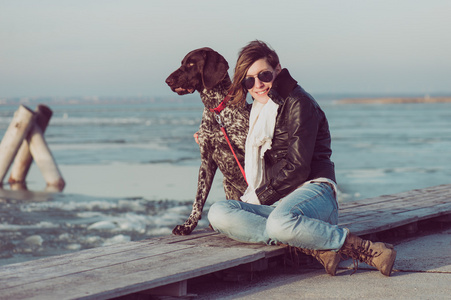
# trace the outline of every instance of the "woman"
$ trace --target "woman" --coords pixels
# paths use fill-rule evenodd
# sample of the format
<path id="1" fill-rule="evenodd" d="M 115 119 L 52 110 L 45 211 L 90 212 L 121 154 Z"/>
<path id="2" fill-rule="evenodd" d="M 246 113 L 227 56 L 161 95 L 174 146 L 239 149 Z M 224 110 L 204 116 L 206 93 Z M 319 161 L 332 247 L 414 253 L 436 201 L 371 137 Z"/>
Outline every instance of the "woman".
<path id="1" fill-rule="evenodd" d="M 247 92 L 252 96 L 253 100 L 246 143 L 245 170 L 249 186 L 240 201 L 232 200 L 215 202 L 211 207 L 208 216 L 210 223 L 215 230 L 241 242 L 275 244 L 282 243 L 299 249 L 303 252 L 313 256 L 322 263 L 328 274 L 335 275 L 341 253 L 376 267 L 386 276 L 390 275 L 397 253 L 390 244 L 374 243 L 362 239 L 350 233 L 348 229 L 338 227 L 338 206 L 336 198 L 336 182 L 333 162 L 330 160 L 331 152 L 331 138 L 326 117 L 316 101 L 298 85 L 286 69 L 282 69 L 276 52 L 261 41 L 253 41 L 242 49 L 237 62 L 231 92 L 234 96 L 233 102 L 238 105 L 244 104 Z"/>

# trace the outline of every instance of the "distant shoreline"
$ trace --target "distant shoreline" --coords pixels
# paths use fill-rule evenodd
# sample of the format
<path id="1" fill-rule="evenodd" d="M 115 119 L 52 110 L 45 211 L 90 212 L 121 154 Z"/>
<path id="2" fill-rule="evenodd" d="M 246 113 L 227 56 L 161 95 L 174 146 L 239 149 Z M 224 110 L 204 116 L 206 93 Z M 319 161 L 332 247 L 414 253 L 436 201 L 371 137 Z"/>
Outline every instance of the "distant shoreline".
<path id="1" fill-rule="evenodd" d="M 337 104 L 387 104 L 394 103 L 392 104 L 413 103 L 440 103 L 451 102 L 451 97 L 395 97 L 391 98 L 390 96 L 385 98 L 349 98 L 337 100 Z"/>

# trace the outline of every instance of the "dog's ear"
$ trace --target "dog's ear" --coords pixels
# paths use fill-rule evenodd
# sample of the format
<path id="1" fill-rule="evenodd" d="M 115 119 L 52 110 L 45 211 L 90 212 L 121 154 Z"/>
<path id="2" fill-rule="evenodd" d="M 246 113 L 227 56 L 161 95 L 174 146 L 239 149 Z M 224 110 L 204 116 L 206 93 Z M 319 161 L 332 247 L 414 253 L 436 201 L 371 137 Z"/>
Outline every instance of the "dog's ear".
<path id="1" fill-rule="evenodd" d="M 203 70 L 201 70 L 201 74 L 204 87 L 208 90 L 213 88 L 217 84 L 224 79 L 227 73 L 229 67 L 227 62 L 224 57 L 215 51 L 211 50 L 207 50 L 203 53 L 205 53 L 205 60 Z"/>

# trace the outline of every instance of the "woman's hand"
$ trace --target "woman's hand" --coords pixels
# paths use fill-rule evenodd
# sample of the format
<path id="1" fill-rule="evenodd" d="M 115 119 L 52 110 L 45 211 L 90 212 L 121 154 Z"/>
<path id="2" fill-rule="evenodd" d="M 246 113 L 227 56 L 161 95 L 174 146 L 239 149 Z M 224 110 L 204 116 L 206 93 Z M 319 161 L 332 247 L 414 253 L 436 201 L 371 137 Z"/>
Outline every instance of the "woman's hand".
<path id="1" fill-rule="evenodd" d="M 199 134 L 197 131 L 196 134 L 195 132 L 193 136 L 194 138 L 196 143 L 199 144 L 199 139 L 198 141 Z"/>

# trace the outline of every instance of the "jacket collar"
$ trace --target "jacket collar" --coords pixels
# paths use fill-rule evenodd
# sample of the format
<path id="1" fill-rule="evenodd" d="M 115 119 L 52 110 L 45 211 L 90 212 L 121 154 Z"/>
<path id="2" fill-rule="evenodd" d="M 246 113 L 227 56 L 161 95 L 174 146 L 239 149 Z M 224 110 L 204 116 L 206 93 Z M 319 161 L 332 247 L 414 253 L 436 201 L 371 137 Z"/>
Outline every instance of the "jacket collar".
<path id="1" fill-rule="evenodd" d="M 289 95 L 292 90 L 297 86 L 297 81 L 292 78 L 288 70 L 284 68 L 279 74 L 274 81 L 271 89 L 269 93 L 269 97 L 275 102 L 281 105 Z"/>

